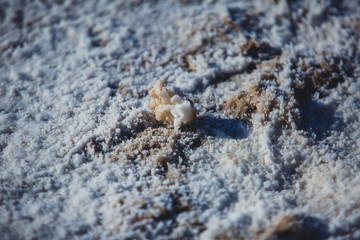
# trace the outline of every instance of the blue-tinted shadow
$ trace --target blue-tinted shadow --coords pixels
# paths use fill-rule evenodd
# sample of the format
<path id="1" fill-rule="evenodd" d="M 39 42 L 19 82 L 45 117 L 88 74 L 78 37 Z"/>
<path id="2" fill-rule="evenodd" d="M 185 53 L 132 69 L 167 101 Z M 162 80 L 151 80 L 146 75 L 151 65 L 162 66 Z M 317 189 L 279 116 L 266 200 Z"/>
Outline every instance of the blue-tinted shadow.
<path id="1" fill-rule="evenodd" d="M 249 134 L 250 130 L 250 124 L 246 122 L 238 120 L 232 119 L 221 118 L 209 116 L 204 116 L 197 119 L 196 125 L 198 129 L 208 136 L 212 136 L 218 138 L 238 139 L 242 139 L 246 138 Z"/>
<path id="2" fill-rule="evenodd" d="M 330 133 L 332 131 L 341 129 L 342 123 L 341 119 L 335 115 L 335 109 L 330 106 L 327 106 L 321 103 L 317 102 L 313 100 L 308 100 L 300 102 L 301 120 L 301 126 L 300 124 L 301 129 L 307 132 L 312 136 L 318 141 L 324 140 Z"/>

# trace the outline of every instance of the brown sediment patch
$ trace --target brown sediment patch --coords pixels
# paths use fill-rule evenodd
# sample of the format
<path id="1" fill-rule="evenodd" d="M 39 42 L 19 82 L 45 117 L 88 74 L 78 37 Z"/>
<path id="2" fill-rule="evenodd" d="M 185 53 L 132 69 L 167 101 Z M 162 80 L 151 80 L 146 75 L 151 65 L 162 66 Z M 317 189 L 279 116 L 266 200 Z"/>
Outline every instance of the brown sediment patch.
<path id="1" fill-rule="evenodd" d="M 264 80 L 252 85 L 245 91 L 241 91 L 225 102 L 222 108 L 228 116 L 232 116 L 241 120 L 252 121 L 253 114 L 259 115 L 262 122 L 266 122 L 271 120 L 271 114 L 275 113 L 276 117 L 274 117 L 277 125 L 279 125 L 291 128 L 293 122 L 297 125 L 298 117 L 298 113 L 296 101 L 292 97 L 290 94 L 283 91 L 278 88 L 278 84 L 275 80 L 276 78 L 274 74 L 263 75 L 263 79 L 274 79 L 272 80 Z"/>
<path id="2" fill-rule="evenodd" d="M 335 64 L 330 64 L 324 61 L 319 64 L 320 68 L 320 70 L 315 70 L 311 78 L 311 80 L 316 89 L 322 86 L 323 86 L 329 89 L 336 87 L 338 84 L 344 82 L 344 78 L 341 74 L 341 71 L 338 65 L 334 63 Z"/>
<path id="3" fill-rule="evenodd" d="M 162 128 L 158 128 L 154 129 L 150 128 L 139 133 L 133 138 L 126 141 L 120 149 L 114 155 L 116 161 L 116 156 L 125 154 L 124 159 L 127 162 L 139 161 L 146 160 L 158 167 L 166 167 L 166 163 L 173 157 L 176 157 L 177 153 L 176 151 L 178 148 L 178 142 L 180 138 L 180 134 L 172 129 Z"/>
<path id="4" fill-rule="evenodd" d="M 139 133 L 134 137 L 120 144 L 113 155 L 113 160 L 116 161 L 121 160 L 127 163 L 141 164 L 153 168 L 153 167 L 163 169 L 167 174 L 168 170 L 168 164 L 172 164 L 176 165 L 181 164 L 186 164 L 185 149 L 197 146 L 197 142 L 199 141 L 199 137 L 195 133 L 179 131 L 160 127 L 161 128 L 149 128 Z M 179 173 L 174 170 L 170 170 L 169 173 L 169 178 L 180 178 Z"/>
<path id="5" fill-rule="evenodd" d="M 345 81 L 344 74 L 350 76 L 352 71 L 352 67 L 350 63 L 343 59 L 341 59 L 337 56 L 327 56 L 326 53 L 321 53 L 323 59 L 319 62 L 310 64 L 304 61 L 294 63 L 293 69 L 296 69 L 296 72 L 298 72 L 298 77 L 293 74 L 290 76 L 293 78 L 293 82 L 292 86 L 295 92 L 295 96 L 297 100 L 308 100 L 315 92 L 319 92 L 322 88 L 329 89 L 336 88 L 337 86 Z"/>
<path id="6" fill-rule="evenodd" d="M 321 61 L 309 63 L 302 59 L 295 61 L 290 76 L 290 82 L 276 76 L 276 72 L 277 68 L 273 69 L 274 72 L 268 70 L 268 66 L 264 66 L 266 69 L 256 82 L 247 86 L 225 102 L 222 108 L 228 116 L 232 116 L 242 120 L 252 121 L 254 116 L 260 117 L 262 122 L 273 121 L 278 125 L 288 127 L 299 126 L 300 118 L 300 104 L 304 101 L 309 101 L 315 92 L 320 93 L 320 97 L 327 94 L 329 89 L 333 89 L 345 81 L 345 75 L 351 75 L 351 64 L 335 56 L 329 57 L 324 55 Z M 243 47 L 247 54 L 252 54 L 253 48 L 257 48 L 258 44 L 254 41 Z"/>
<path id="7" fill-rule="evenodd" d="M 260 94 L 259 93 L 254 86 L 254 90 L 248 92 L 242 91 L 237 94 L 231 98 L 224 104 L 223 108 L 227 113 L 228 117 L 229 116 L 231 115 L 243 120 L 250 120 L 252 113 L 254 113 L 257 109 L 258 98 Z"/>
<path id="8" fill-rule="evenodd" d="M 251 39 L 240 46 L 241 51 L 244 56 L 249 56 L 256 59 L 259 58 L 264 59 L 268 59 L 281 55 L 282 51 L 278 49 L 271 47 L 268 43 L 264 42 L 259 42 L 253 39 Z"/>
<path id="9" fill-rule="evenodd" d="M 298 219 L 294 216 L 286 216 L 286 215 L 279 218 L 279 219 L 274 227 L 271 228 L 266 231 L 263 239 L 285 239 L 289 238 L 298 232 L 300 227 L 300 223 Z"/>
<path id="10" fill-rule="evenodd" d="M 295 215 L 284 215 L 277 219 L 275 225 L 271 226 L 264 232 L 259 234 L 257 239 L 262 240 L 270 240 L 293 239 L 328 239 L 328 229 L 326 225 L 319 219 L 304 215 L 300 214 Z"/>
<path id="11" fill-rule="evenodd" d="M 170 224 L 172 228 L 178 224 L 176 217 L 180 214 L 193 211 L 186 196 L 170 190 L 164 185 L 160 185 L 153 190 L 147 189 L 143 189 L 133 192 L 128 195 L 123 197 L 111 204 L 113 209 L 104 219 L 113 226 L 112 233 L 116 234 L 119 228 L 125 223 L 134 231 L 139 231 L 142 233 L 154 234 L 154 231 L 159 223 L 166 221 L 168 226 Z M 201 229 L 201 225 L 195 220 L 190 220 L 188 224 Z M 151 231 L 149 227 L 149 226 L 151 226 Z"/>
<path id="12" fill-rule="evenodd" d="M 260 80 L 264 81 L 268 80 L 272 80 L 276 81 L 277 79 L 277 77 L 273 74 L 275 73 L 265 73 L 261 75 Z"/>

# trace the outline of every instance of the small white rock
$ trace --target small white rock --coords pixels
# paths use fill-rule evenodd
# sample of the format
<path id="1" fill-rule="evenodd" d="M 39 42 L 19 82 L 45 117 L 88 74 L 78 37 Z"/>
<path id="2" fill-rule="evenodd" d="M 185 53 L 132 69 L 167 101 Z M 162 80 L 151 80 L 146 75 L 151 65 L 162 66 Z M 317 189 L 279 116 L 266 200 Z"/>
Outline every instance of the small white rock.
<path id="1" fill-rule="evenodd" d="M 164 122 L 168 126 L 174 127 L 175 129 L 192 124 L 196 118 L 196 110 L 191 101 L 185 98 L 184 94 L 179 90 L 172 86 L 170 87 L 166 86 L 164 81 L 161 80 L 156 82 L 154 86 L 149 92 L 151 99 L 149 104 L 149 108 L 153 111 L 157 120 Z"/>

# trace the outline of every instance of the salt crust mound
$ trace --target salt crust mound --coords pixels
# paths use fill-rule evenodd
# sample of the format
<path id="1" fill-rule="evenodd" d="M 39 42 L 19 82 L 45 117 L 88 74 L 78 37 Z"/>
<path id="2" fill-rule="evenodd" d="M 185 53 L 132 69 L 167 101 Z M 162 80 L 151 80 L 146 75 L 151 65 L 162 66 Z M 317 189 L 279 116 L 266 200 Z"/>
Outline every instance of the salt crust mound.
<path id="1" fill-rule="evenodd" d="M 360 239 L 360 67 L 359 46 L 360 12 L 359 1 L 347 0 L 338 1 L 234 0 L 102 0 L 95 1 L 62 0 L 46 1 L 1 0 L 0 5 L 0 239 L 315 239 Z M 151 99 L 163 100 L 154 89 L 154 98 L 147 93 L 155 86 L 159 93 L 168 94 L 169 109 L 168 122 L 158 121 L 149 106 Z M 170 101 L 177 95 L 189 110 L 188 100 L 176 88 L 180 89 L 196 108 L 196 119 L 189 127 L 181 127 L 186 121 L 173 122 L 188 115 Z M 162 79 L 169 85 L 162 88 L 157 79 Z"/>
<path id="2" fill-rule="evenodd" d="M 157 120 L 165 123 L 166 125 L 174 127 L 175 129 L 192 124 L 196 118 L 196 109 L 190 101 L 185 99 L 184 95 L 177 89 L 173 87 L 171 88 L 165 86 L 165 82 L 160 80 L 154 86 L 149 92 L 151 99 L 149 107 L 155 114 Z"/>

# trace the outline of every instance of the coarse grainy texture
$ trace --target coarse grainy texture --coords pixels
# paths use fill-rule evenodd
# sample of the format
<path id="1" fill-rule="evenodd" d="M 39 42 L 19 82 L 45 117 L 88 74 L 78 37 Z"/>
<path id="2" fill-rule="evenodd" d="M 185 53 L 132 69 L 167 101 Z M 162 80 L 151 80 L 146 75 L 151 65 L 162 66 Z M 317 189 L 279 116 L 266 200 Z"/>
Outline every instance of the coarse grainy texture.
<path id="1" fill-rule="evenodd" d="M 87 0 L 0 0 L 0 239 L 285 239 L 360 239 L 360 3 L 356 0 L 326 1 L 300 0 L 158 0 Z"/>
<path id="2" fill-rule="evenodd" d="M 150 99 L 149 107 L 155 115 L 155 118 L 170 127 L 178 128 L 190 125 L 195 122 L 196 116 L 196 110 L 191 101 L 187 100 L 184 95 L 181 91 L 173 87 L 166 87 L 164 81 L 158 81 L 154 86 L 149 92 Z"/>

